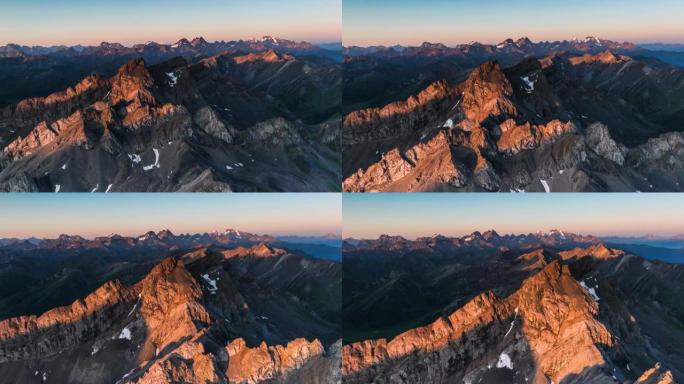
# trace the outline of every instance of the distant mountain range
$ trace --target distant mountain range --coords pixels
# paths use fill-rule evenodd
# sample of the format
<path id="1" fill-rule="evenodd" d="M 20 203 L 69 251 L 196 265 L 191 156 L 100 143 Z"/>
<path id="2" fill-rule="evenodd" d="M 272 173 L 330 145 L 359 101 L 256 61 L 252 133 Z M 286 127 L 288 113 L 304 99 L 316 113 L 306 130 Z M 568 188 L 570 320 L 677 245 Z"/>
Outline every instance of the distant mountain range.
<path id="1" fill-rule="evenodd" d="M 651 260 L 621 249 L 608 246 L 595 236 L 583 236 L 557 230 L 532 234 L 501 235 L 492 230 L 459 237 L 434 236 L 408 240 L 401 237 L 384 235 L 372 240 L 345 240 L 343 271 L 343 381 L 351 383 L 390 382 L 397 376 L 410 383 L 568 383 L 676 383 L 684 378 L 684 366 L 679 346 L 684 340 L 681 324 L 684 308 L 680 299 L 684 291 L 684 265 Z"/>
<path id="2" fill-rule="evenodd" d="M 448 46 L 444 44 L 425 42 L 419 46 L 396 45 L 392 46 L 371 46 L 367 47 L 351 46 L 344 47 L 344 54 L 351 57 L 358 56 L 386 57 L 409 56 L 462 56 L 493 55 L 496 59 L 505 60 L 511 56 L 520 55 L 546 56 L 554 52 L 581 53 L 598 53 L 608 50 L 628 54 L 659 58 L 666 62 L 681 66 L 684 55 L 669 55 L 664 52 L 684 52 L 683 45 L 679 44 L 636 44 L 628 42 L 618 42 L 587 35 L 584 39 L 578 39 L 534 42 L 527 37 L 523 37 L 516 40 L 509 38 L 497 44 L 484 44 L 477 42 Z"/>
<path id="3" fill-rule="evenodd" d="M 527 39 L 507 40 L 497 45 L 468 44 L 455 47 L 426 43 L 418 47 L 346 47 L 343 101 L 345 114 L 342 131 L 343 155 L 343 190 L 351 192 L 389 191 L 502 191 L 506 192 L 635 191 L 684 191 L 684 139 L 678 122 L 684 110 L 684 70 L 662 61 L 649 51 L 632 44 L 589 37 L 583 40 L 535 43 Z"/>
<path id="4" fill-rule="evenodd" d="M 161 44 L 153 41 L 128 46 L 118 43 L 103 42 L 95 46 L 85 46 L 81 45 L 69 46 L 62 45 L 45 47 L 41 46 L 29 46 L 14 44 L 8 44 L 0 47 L 0 57 L 9 58 L 24 58 L 46 56 L 51 57 L 100 56 L 112 56 L 139 55 L 148 60 L 155 58 L 166 59 L 177 56 L 191 57 L 201 55 L 213 55 L 228 50 L 248 52 L 264 51 L 272 49 L 282 53 L 305 54 L 316 55 L 333 58 L 339 58 L 323 50 L 331 50 L 340 43 L 330 43 L 319 46 L 308 42 L 300 42 L 269 36 L 246 40 L 219 41 L 209 42 L 202 37 L 197 37 L 190 40 L 183 38 L 172 44 Z"/>
<path id="5" fill-rule="evenodd" d="M 166 229 L 157 232 L 151 231 L 136 237 L 114 234 L 92 238 L 87 238 L 77 235 L 69 235 L 63 234 L 53 239 L 30 238 L 26 239 L 12 238 L 0 238 L 0 250 L 15 251 L 48 250 L 68 250 L 105 249 L 121 251 L 126 250 L 149 248 L 156 248 L 174 250 L 189 249 L 199 247 L 220 246 L 225 247 L 250 246 L 262 243 L 294 249 L 298 249 L 316 258 L 339 260 L 339 257 L 329 257 L 330 254 L 335 254 L 341 246 L 342 241 L 339 236 L 331 234 L 319 236 L 282 236 L 260 235 L 234 229 L 192 234 L 188 233 L 175 235 L 170 230 Z M 320 255 L 315 251 L 321 251 Z"/>

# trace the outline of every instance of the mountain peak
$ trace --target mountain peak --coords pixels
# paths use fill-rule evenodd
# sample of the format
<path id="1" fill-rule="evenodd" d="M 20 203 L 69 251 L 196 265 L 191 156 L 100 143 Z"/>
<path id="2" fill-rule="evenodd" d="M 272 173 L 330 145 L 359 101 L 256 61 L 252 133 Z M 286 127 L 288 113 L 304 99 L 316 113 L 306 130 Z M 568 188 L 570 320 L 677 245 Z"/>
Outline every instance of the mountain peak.
<path id="1" fill-rule="evenodd" d="M 560 258 L 564 260 L 575 259 L 580 259 L 586 257 L 592 257 L 598 259 L 609 259 L 625 255 L 624 251 L 607 247 L 604 242 L 600 242 L 585 248 L 578 247 L 571 250 L 559 252 Z"/>
<path id="2" fill-rule="evenodd" d="M 140 76 L 136 76 L 143 73 L 148 74 L 146 62 L 143 58 L 133 58 L 119 68 L 118 73 L 138 77 Z"/>
<path id="3" fill-rule="evenodd" d="M 269 35 L 264 35 L 260 40 L 260 42 L 265 43 L 267 43 L 278 44 L 279 40 L 279 39 Z"/>
<path id="4" fill-rule="evenodd" d="M 479 123 L 492 116 L 498 116 L 502 115 L 513 116 L 517 115 L 517 111 L 510 98 L 513 94 L 513 89 L 511 84 L 505 75 L 501 66 L 498 61 L 486 61 L 471 72 L 470 76 L 461 86 L 463 90 L 463 95 L 462 108 L 468 120 Z"/>
<path id="5" fill-rule="evenodd" d="M 498 238 L 501 236 L 494 230 L 486 230 L 482 235 L 483 238 L 488 241 L 494 239 Z"/>
<path id="6" fill-rule="evenodd" d="M 250 53 L 246 55 L 238 56 L 233 58 L 236 64 L 241 64 L 243 63 L 261 61 L 259 62 L 273 63 L 283 61 L 287 61 L 294 60 L 294 57 L 288 54 L 283 54 L 279 53 L 273 49 L 268 50 L 263 52 L 257 53 Z"/>
<path id="7" fill-rule="evenodd" d="M 191 45 L 189 41 L 185 38 L 182 38 L 172 45 L 170 46 L 173 48 L 178 48 Z"/>
<path id="8" fill-rule="evenodd" d="M 242 246 L 229 250 L 223 252 L 224 257 L 228 258 L 233 257 L 237 257 L 254 256 L 263 258 L 266 257 L 271 257 L 284 255 L 286 253 L 283 249 L 275 248 L 271 247 L 265 243 L 260 243 L 248 248 Z"/>
<path id="9" fill-rule="evenodd" d="M 527 37 L 522 37 L 515 41 L 515 44 L 519 47 L 524 47 L 533 44 L 531 40 Z"/>
<path id="10" fill-rule="evenodd" d="M 104 41 L 100 43 L 99 47 L 105 49 L 121 49 L 125 48 L 122 44 L 118 43 L 114 43 L 104 42 Z"/>
<path id="11" fill-rule="evenodd" d="M 202 37 L 195 37 L 190 43 L 193 47 L 202 46 L 208 44 L 208 42 Z"/>
<path id="12" fill-rule="evenodd" d="M 162 239 L 164 239 L 168 237 L 174 237 L 174 235 L 169 229 L 165 229 L 160 231 L 155 235 L 159 238 Z"/>

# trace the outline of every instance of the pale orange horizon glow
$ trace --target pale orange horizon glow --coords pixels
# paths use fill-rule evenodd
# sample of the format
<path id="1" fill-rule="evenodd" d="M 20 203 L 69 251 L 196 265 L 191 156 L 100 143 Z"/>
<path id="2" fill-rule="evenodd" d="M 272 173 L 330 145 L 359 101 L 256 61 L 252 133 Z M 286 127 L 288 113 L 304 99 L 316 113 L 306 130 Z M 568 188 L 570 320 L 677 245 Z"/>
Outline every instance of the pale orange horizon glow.
<path id="1" fill-rule="evenodd" d="M 329 233 L 341 234 L 341 197 L 335 194 L 317 193 L 250 193 L 244 194 L 158 193 L 93 194 L 72 193 L 68 194 L 21 194 L 0 196 L 0 212 L 4 212 L 0 224 L 0 238 L 26 238 L 30 237 L 53 238 L 63 234 L 78 235 L 88 238 L 110 235 L 114 233 L 126 236 L 137 236 L 151 230 L 156 231 L 168 229 L 175 233 L 200 233 L 224 230 L 230 228 L 252 233 L 276 235 L 321 235 Z"/>
<path id="2" fill-rule="evenodd" d="M 173 43 L 182 38 L 203 37 L 209 41 L 249 39 L 266 35 L 298 41 L 317 43 L 341 41 L 342 26 L 341 21 L 341 0 L 252 0 L 248 1 L 228 0 L 221 1 L 205 0 L 189 2 L 177 0 L 120 0 L 116 2 L 107 2 L 76 0 L 64 0 L 57 3 L 32 0 L 3 4 L 0 14 L 0 45 L 11 43 L 23 45 L 97 45 L 103 41 L 128 45 L 153 41 L 160 43 Z"/>
<path id="3" fill-rule="evenodd" d="M 676 0 L 663 0 L 656 3 L 633 0 L 606 0 L 601 2 L 586 0 L 561 1 L 523 0 L 513 1 L 501 0 L 458 1 L 434 0 L 429 2 L 416 0 L 345 0 L 343 11 L 343 42 L 345 46 L 396 45 L 418 45 L 424 42 L 440 43 L 455 45 L 475 41 L 486 44 L 496 44 L 508 38 L 527 37 L 534 41 L 545 41 L 568 40 L 590 36 L 622 42 L 645 43 L 649 42 L 684 43 L 684 24 L 680 19 L 684 11 L 684 2 Z"/>

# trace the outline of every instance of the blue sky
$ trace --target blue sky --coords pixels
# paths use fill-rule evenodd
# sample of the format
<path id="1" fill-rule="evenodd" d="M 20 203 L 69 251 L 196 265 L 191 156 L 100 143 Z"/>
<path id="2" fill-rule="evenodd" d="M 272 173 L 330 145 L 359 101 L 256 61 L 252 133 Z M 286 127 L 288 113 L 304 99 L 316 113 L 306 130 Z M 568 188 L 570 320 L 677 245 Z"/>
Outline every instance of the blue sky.
<path id="1" fill-rule="evenodd" d="M 486 43 L 497 43 L 507 38 L 529 37 L 533 40 L 558 40 L 585 37 L 589 35 L 622 41 L 645 42 L 684 42 L 684 1 L 674 0 L 644 1 L 640 0 L 476 0 L 344 0 L 343 15 L 343 41 L 345 45 L 402 44 L 419 44 L 426 41 L 454 44 L 475 41 Z"/>
<path id="2" fill-rule="evenodd" d="M 162 43 L 174 42 L 182 37 L 191 38 L 202 35 L 209 41 L 257 37 L 268 34 L 285 38 L 315 42 L 332 42 L 341 40 L 341 0 L 207 0 L 191 1 L 169 0 L 120 0 L 116 1 L 84 0 L 63 0 L 59 1 L 39 0 L 0 0 L 0 45 L 11 42 L 30 45 L 80 44 L 98 44 L 102 41 L 119 42 L 126 44 L 141 43 L 152 40 Z"/>
<path id="3" fill-rule="evenodd" d="M 684 194 L 622 194 L 608 193 L 598 194 L 584 193 L 564 194 L 560 193 L 548 194 L 533 193 L 523 194 L 486 194 L 480 193 L 458 194 L 422 193 L 406 194 L 395 193 L 391 194 L 344 194 L 343 199 L 343 233 L 345 237 L 366 238 L 375 238 L 381 234 L 402 235 L 409 238 L 438 234 L 459 236 L 471 233 L 476 230 L 482 231 L 494 229 L 501 233 L 526 233 L 556 229 L 578 233 L 598 235 L 638 235 L 647 234 L 670 235 L 684 233 Z"/>
<path id="4" fill-rule="evenodd" d="M 89 237 L 116 233 L 124 235 L 138 235 L 150 230 L 158 231 L 167 228 L 176 233 L 194 233 L 231 228 L 261 234 L 281 235 L 286 234 L 314 235 L 341 232 L 341 195 L 329 193 L 290 193 L 221 194 L 181 193 L 64 194 L 35 193 L 31 194 L 0 194 L 0 238 L 17 237 L 54 237 L 60 234 L 78 234 Z"/>

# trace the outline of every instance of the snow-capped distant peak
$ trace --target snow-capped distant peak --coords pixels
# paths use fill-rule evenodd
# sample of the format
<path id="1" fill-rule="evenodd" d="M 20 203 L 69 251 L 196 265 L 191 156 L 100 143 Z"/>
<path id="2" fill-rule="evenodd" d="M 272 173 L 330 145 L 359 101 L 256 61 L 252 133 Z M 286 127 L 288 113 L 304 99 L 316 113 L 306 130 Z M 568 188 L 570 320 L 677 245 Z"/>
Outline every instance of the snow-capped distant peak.
<path id="1" fill-rule="evenodd" d="M 585 39 L 585 41 L 586 43 L 593 42 L 599 45 L 602 45 L 603 43 L 601 39 L 593 36 L 587 36 Z"/>
<path id="2" fill-rule="evenodd" d="M 270 42 L 276 44 L 278 43 L 278 41 L 275 37 L 269 36 L 264 36 L 259 40 L 262 42 Z"/>

